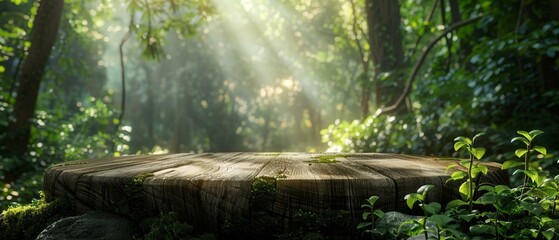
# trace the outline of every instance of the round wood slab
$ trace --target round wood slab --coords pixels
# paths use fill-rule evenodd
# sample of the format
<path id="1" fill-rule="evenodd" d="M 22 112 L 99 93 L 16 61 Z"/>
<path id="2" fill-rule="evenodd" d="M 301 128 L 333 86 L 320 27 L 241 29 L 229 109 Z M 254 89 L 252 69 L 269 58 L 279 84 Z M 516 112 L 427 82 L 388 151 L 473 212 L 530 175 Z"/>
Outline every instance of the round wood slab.
<path id="1" fill-rule="evenodd" d="M 409 212 L 404 199 L 405 195 L 416 191 L 421 185 L 430 184 L 437 186 L 429 195 L 430 200 L 444 203 L 456 198 L 458 182 L 445 183 L 450 173 L 445 171 L 447 166 L 458 161 L 453 160 L 393 154 L 324 154 L 302 153 L 208 153 L 204 154 L 182 154 L 135 156 L 69 162 L 51 167 L 46 172 L 44 178 L 44 189 L 48 199 L 67 195 L 78 214 L 93 209 L 118 212 L 133 216 L 156 215 L 162 212 L 176 211 L 193 225 L 207 229 L 215 229 L 223 223 L 250 214 L 251 204 L 256 201 L 253 186 L 254 179 L 261 179 L 270 184 L 273 190 L 265 205 L 268 211 L 287 222 L 297 210 L 311 211 L 342 210 L 357 218 L 362 212 L 361 206 L 372 194 L 380 197 L 376 205 L 386 211 L 391 210 Z M 477 181 L 498 184 L 508 184 L 508 173 L 499 169 L 501 164 L 483 163 L 489 166 L 489 173 Z"/>

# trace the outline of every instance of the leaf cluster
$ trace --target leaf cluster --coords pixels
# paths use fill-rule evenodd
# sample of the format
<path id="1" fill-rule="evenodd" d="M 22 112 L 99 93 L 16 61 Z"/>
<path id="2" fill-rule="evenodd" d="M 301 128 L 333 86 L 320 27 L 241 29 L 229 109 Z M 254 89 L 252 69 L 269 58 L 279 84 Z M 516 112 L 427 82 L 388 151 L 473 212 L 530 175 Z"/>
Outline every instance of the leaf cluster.
<path id="1" fill-rule="evenodd" d="M 518 170 L 514 173 L 524 173 L 531 181 L 526 184 L 512 188 L 505 185 L 484 185 L 478 186 L 466 184 L 473 177 L 477 177 L 488 172 L 486 170 L 466 171 L 458 170 L 452 173 L 450 180 L 460 180 L 469 177 L 459 188 L 462 198 L 451 201 L 442 209 L 441 204 L 434 202 L 427 202 L 427 194 L 435 187 L 431 185 L 421 186 L 417 192 L 406 195 L 405 200 L 410 209 L 417 205 L 423 210 L 424 214 L 420 219 L 412 219 L 389 230 L 381 230 L 393 236 L 410 236 L 423 235 L 425 239 L 544 239 L 549 240 L 559 238 L 559 218 L 556 213 L 559 191 L 559 175 L 552 176 L 538 169 L 532 169 L 528 171 Z M 466 149 L 470 156 L 470 160 L 464 160 L 450 168 L 462 167 L 468 169 L 474 169 L 473 159 L 481 159 L 485 153 L 484 149 L 474 146 L 475 139 L 484 134 L 478 134 L 474 138 L 460 137 L 455 139 L 455 150 Z M 547 152 L 544 147 L 533 146 L 533 139 L 544 132 L 539 130 L 529 131 L 518 131 L 519 137 L 513 138 L 511 142 L 522 142 L 526 147 L 525 151 L 516 151 L 518 157 L 527 157 L 531 151 L 543 154 Z M 371 216 L 384 216 L 380 214 L 374 214 L 378 210 L 372 208 L 369 200 L 373 199 L 373 204 L 379 197 L 369 198 L 365 206 L 364 220 Z M 358 228 L 363 229 L 367 226 L 367 233 L 378 235 L 379 231 L 370 223 L 361 223 Z M 511 162 L 502 165 L 503 169 L 510 167 L 519 166 Z M 384 237 L 390 236 L 385 233 Z"/>

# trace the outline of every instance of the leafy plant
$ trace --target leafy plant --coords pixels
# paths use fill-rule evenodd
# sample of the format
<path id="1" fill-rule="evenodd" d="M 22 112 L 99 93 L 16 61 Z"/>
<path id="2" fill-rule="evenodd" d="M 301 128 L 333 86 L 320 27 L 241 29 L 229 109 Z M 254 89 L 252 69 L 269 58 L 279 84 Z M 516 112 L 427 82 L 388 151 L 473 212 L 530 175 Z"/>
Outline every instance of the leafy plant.
<path id="1" fill-rule="evenodd" d="M 485 155 L 486 149 L 481 147 L 474 147 L 475 140 L 479 137 L 484 135 L 486 133 L 478 133 L 471 139 L 467 137 L 462 136 L 455 138 L 455 142 L 454 147 L 455 151 L 465 148 L 469 155 L 469 159 L 460 161 L 459 165 L 467 169 L 467 172 L 459 170 L 454 171 L 449 179 L 450 180 L 460 180 L 467 177 L 466 181 L 460 185 L 459 190 L 460 194 L 464 200 L 466 200 L 469 207 L 469 211 L 472 212 L 473 205 L 473 201 L 475 193 L 476 186 L 472 179 L 476 178 L 480 173 L 487 174 L 488 168 L 484 165 L 480 165 L 478 161 L 478 163 L 474 163 L 474 158 L 479 160 Z M 446 170 L 459 166 L 455 164 L 451 164 Z M 460 201 L 455 201 L 454 204 L 455 204 Z"/>
<path id="2" fill-rule="evenodd" d="M 503 185 L 494 186 L 487 184 L 476 187 L 473 181 L 480 173 L 487 174 L 487 167 L 474 160 L 481 159 L 485 154 L 485 148 L 474 147 L 475 140 L 484 133 L 478 134 L 471 139 L 464 137 L 459 137 L 455 139 L 454 149 L 458 150 L 464 148 L 469 154 L 469 158 L 447 168 L 462 167 L 469 171 L 457 170 L 452 173 L 450 180 L 461 180 L 468 177 L 459 187 L 462 199 L 455 199 L 446 205 L 445 211 L 441 211 L 441 205 L 436 202 L 427 203 L 428 192 L 433 189 L 434 185 L 425 185 L 419 188 L 417 192 L 406 195 L 405 199 L 408 206 L 411 210 L 418 202 L 424 216 L 401 223 L 397 233 L 412 236 L 423 234 L 425 239 L 544 239 L 549 240 L 558 238 L 559 220 L 556 216 L 557 203 L 559 195 L 559 175 L 551 176 L 540 168 L 534 167 L 530 161 L 530 153 L 534 151 L 544 155 L 548 152 L 544 147 L 533 145 L 533 139 L 543 132 L 535 130 L 530 132 L 518 131 L 521 136 L 514 138 L 511 142 L 521 141 L 526 144 L 526 149 L 522 148 L 515 151 L 515 156 L 524 157 L 525 162 L 508 161 L 503 164 L 504 169 L 525 165 L 524 169 L 516 170 L 514 174 L 521 172 L 527 177 L 526 183 L 514 188 Z M 386 232 L 373 222 L 359 224 L 359 228 L 371 227 L 370 232 L 380 233 Z M 370 217 L 374 211 L 373 206 L 369 203 L 362 206 L 368 207 L 363 216 Z M 479 198 L 473 199 L 478 190 L 481 194 Z M 480 207 L 473 210 L 474 203 Z M 469 209 L 461 208 L 468 205 Z"/>
<path id="3" fill-rule="evenodd" d="M 441 209 L 441 205 L 437 202 L 433 202 L 426 205 L 427 196 L 429 191 L 434 188 L 434 185 L 422 185 L 417 191 L 417 193 L 413 193 L 407 194 L 404 198 L 406 201 L 407 206 L 411 209 L 413 208 L 416 202 L 419 202 L 419 207 L 423 210 L 424 216 L 421 220 L 412 220 L 416 225 L 416 227 L 411 229 L 419 234 L 424 233 L 425 239 L 429 239 L 428 235 L 427 226 L 427 218 L 432 215 L 438 214 Z"/>
<path id="4" fill-rule="evenodd" d="M 380 219 L 384 217 L 384 212 L 379 209 L 375 209 L 375 204 L 379 197 L 377 196 L 372 196 L 367 199 L 367 203 L 360 206 L 365 209 L 361 218 L 365 221 L 360 223 L 357 227 L 357 229 L 364 229 L 366 233 L 370 233 L 374 240 L 376 235 L 382 235 L 386 233 L 386 229 L 377 228 L 376 222 Z"/>
<path id="5" fill-rule="evenodd" d="M 518 173 L 523 173 L 525 176 L 523 184 L 524 188 L 528 183 L 528 179 L 532 180 L 532 182 L 538 183 L 542 180 L 539 175 L 537 169 L 530 169 L 530 153 L 535 151 L 541 154 L 546 155 L 547 151 L 545 147 L 533 145 L 533 141 L 535 137 L 543 133 L 543 131 L 539 130 L 533 130 L 529 132 L 523 131 L 517 131 L 517 133 L 522 136 L 515 137 L 510 141 L 515 142 L 519 141 L 525 144 L 526 148 L 520 148 L 515 151 L 515 155 L 520 158 L 524 157 L 524 162 L 518 162 L 513 160 L 504 162 L 501 169 L 509 169 L 515 167 L 524 165 L 524 170 L 517 170 L 512 174 L 515 175 Z"/>

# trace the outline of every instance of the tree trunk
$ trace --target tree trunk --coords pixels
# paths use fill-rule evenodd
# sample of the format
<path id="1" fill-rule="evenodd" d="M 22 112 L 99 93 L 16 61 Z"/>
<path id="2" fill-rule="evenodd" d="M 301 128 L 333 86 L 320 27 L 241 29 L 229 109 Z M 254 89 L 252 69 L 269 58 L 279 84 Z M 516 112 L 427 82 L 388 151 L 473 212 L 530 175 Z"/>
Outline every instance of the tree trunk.
<path id="1" fill-rule="evenodd" d="M 451 181 L 445 184 L 451 173 L 445 170 L 452 164 L 456 164 L 458 160 L 391 154 L 325 154 L 291 153 L 206 153 L 194 154 L 132 156 L 81 161 L 76 164 L 62 164 L 51 167 L 46 171 L 44 179 L 44 191 L 48 202 L 64 195 L 69 201 L 68 206 L 78 214 L 93 210 L 114 211 L 114 206 L 126 206 L 132 216 L 157 216 L 162 212 L 176 212 L 200 231 L 219 231 L 225 223 L 250 218 L 250 210 L 262 210 L 266 215 L 265 220 L 279 223 L 277 228 L 266 228 L 280 232 L 287 228 L 281 227 L 300 223 L 292 218 L 299 211 L 319 213 L 332 210 L 346 212 L 352 221 L 362 218 L 362 203 L 373 194 L 382 196 L 374 206 L 385 211 L 399 211 L 407 213 L 418 213 L 418 207 L 411 211 L 406 205 L 405 195 L 426 184 L 432 184 L 436 186 L 429 194 L 428 201 L 436 201 L 444 204 L 459 197 L 458 188 L 460 181 Z M 497 163 L 482 162 L 490 170 L 476 179 L 476 184 L 509 184 L 508 173 Z M 138 191 L 129 191 L 133 179 L 137 183 Z M 350 239 L 346 236 L 333 239 Z"/>
<path id="2" fill-rule="evenodd" d="M 30 137 L 31 120 L 35 111 L 37 99 L 42 78 L 50 53 L 56 39 L 64 3 L 64 0 L 43 0 L 40 3 L 37 13 L 33 22 L 33 32 L 30 39 L 31 45 L 28 56 L 23 65 L 22 71 L 13 112 L 14 120 L 9 122 L 7 130 L 7 138 L 5 143 L 6 149 L 10 154 L 18 155 L 22 155 L 26 152 Z"/>
<path id="3" fill-rule="evenodd" d="M 392 72 L 392 82 L 388 81 L 379 81 L 377 77 L 375 79 L 376 106 L 391 104 L 386 101 L 394 98 L 403 90 L 404 86 L 403 78 L 393 72 L 402 67 L 403 58 L 402 35 L 400 29 L 401 21 L 399 1 L 371 0 L 366 0 L 366 8 L 368 31 L 368 35 L 371 44 L 370 49 L 373 62 L 373 69 L 376 77 L 380 73 L 388 72 Z"/>
<path id="4" fill-rule="evenodd" d="M 559 21 L 559 1 L 554 0 L 550 0 L 549 2 L 550 6 L 549 11 L 550 9 L 550 15 L 552 19 L 552 20 Z"/>

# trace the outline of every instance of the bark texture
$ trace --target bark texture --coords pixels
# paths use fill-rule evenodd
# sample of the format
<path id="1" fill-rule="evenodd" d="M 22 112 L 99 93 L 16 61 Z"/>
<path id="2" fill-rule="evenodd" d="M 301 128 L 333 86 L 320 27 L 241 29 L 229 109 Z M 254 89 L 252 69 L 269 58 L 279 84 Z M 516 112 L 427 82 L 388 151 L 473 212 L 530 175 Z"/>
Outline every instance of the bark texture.
<path id="1" fill-rule="evenodd" d="M 366 8 L 368 31 L 368 36 L 371 45 L 370 49 L 374 67 L 373 70 L 376 76 L 381 73 L 390 72 L 392 76 L 388 81 L 379 81 L 379 77 L 375 77 L 375 100 L 377 106 L 389 105 L 391 100 L 401 92 L 404 87 L 404 82 L 398 71 L 402 66 L 403 60 L 402 34 L 400 29 L 401 23 L 400 7 L 398 1 L 372 0 L 366 0 Z"/>
<path id="2" fill-rule="evenodd" d="M 458 160 L 443 160 L 434 158 L 392 154 L 325 154 L 291 153 L 208 153 L 204 154 L 185 154 L 138 156 L 80 161 L 71 164 L 54 166 L 47 171 L 44 178 L 44 189 L 48 199 L 67 195 L 78 214 L 92 209 L 113 211 L 117 208 L 144 211 L 143 215 L 156 215 L 160 212 L 175 211 L 196 227 L 209 230 L 219 230 L 225 221 L 230 222 L 250 216 L 251 205 L 257 204 L 282 222 L 281 226 L 289 226 L 292 218 L 298 210 L 319 212 L 327 210 L 344 210 L 357 220 L 362 214 L 361 204 L 372 195 L 382 196 L 376 205 L 386 211 L 391 210 L 410 212 L 405 203 L 404 196 L 417 190 L 421 185 L 432 184 L 437 187 L 430 193 L 428 202 L 435 200 L 443 204 L 458 197 L 459 182 L 444 183 L 449 176 L 446 167 Z M 500 169 L 500 164 L 482 163 L 489 166 L 490 172 L 478 181 L 499 184 L 508 184 L 508 173 Z M 265 179 L 275 191 L 267 191 L 272 194 L 264 198 L 265 202 L 256 202 L 254 184 L 259 179 Z M 131 191 L 130 186 L 136 186 L 136 191 Z"/>
<path id="3" fill-rule="evenodd" d="M 50 55 L 51 50 L 55 42 L 57 35 L 63 7 L 65 0 L 42 0 L 36 14 L 33 24 L 33 31 L 30 39 L 31 43 L 28 55 L 23 64 L 21 75 L 17 92 L 16 101 L 14 105 L 13 120 L 9 122 L 7 129 L 7 140 L 5 144 L 8 152 L 15 155 L 22 155 L 27 151 L 27 147 L 30 137 L 31 120 L 34 115 L 42 77 Z"/>

